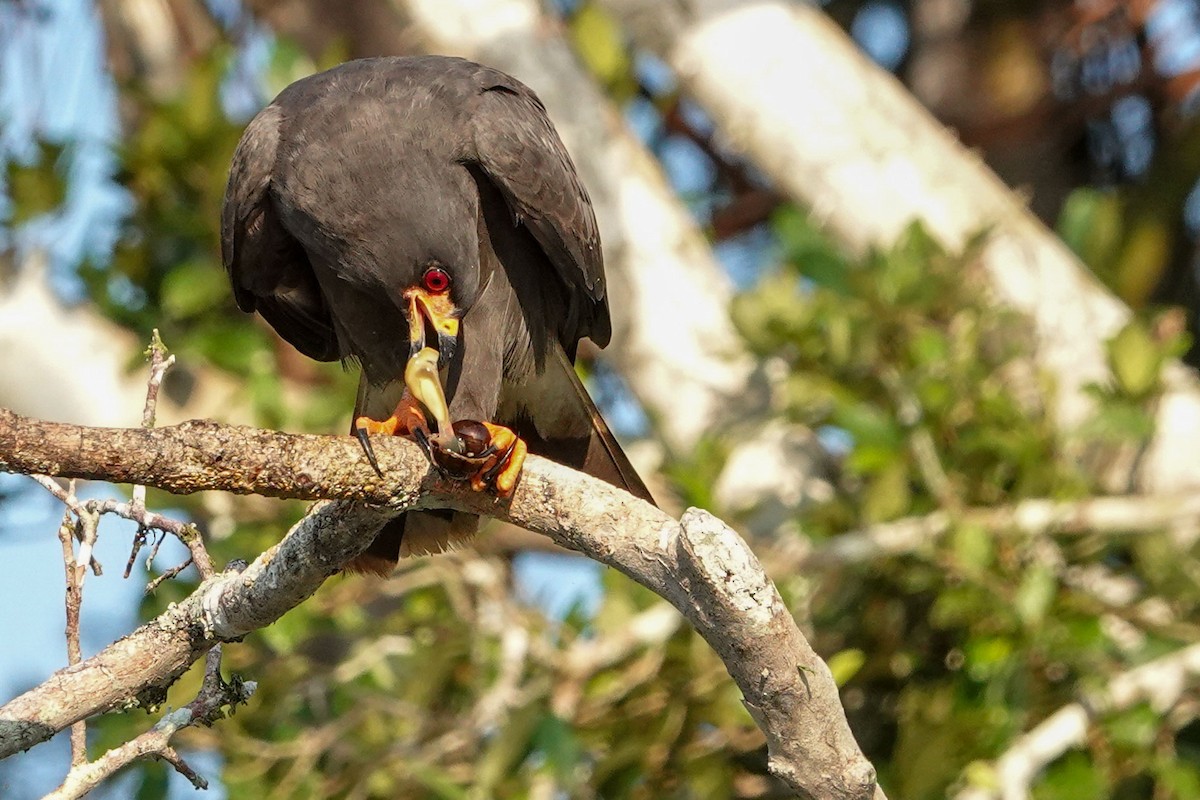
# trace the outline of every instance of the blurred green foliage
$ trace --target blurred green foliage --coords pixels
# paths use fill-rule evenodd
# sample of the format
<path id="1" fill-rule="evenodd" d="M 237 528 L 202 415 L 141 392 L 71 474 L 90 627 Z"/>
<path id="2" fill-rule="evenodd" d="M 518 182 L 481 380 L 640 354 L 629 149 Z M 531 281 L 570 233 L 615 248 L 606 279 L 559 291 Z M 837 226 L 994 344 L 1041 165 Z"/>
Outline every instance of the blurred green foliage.
<path id="1" fill-rule="evenodd" d="M 948 255 L 918 226 L 912 226 L 890 252 L 873 254 L 860 261 L 846 260 L 796 209 L 781 210 L 774 223 L 787 256 L 785 266 L 738 299 L 733 308 L 734 322 L 760 357 L 784 361 L 789 376 L 775 390 L 775 411 L 814 429 L 832 427 L 849 434 L 855 446 L 844 457 L 845 478 L 857 487 L 820 527 L 844 528 L 932 510 L 949 501 L 962 505 L 994 504 L 1025 496 L 1080 496 L 1090 488 L 1080 470 L 1064 455 L 1052 414 L 1046 410 L 1053 389 L 1027 366 L 1031 343 L 1021 320 L 990 302 L 982 276 L 971 270 L 971 253 Z M 925 454 L 912 444 L 917 434 L 933 443 L 937 454 Z"/>
<path id="2" fill-rule="evenodd" d="M 158 327 L 184 364 L 208 365 L 237 376 L 246 386 L 246 400 L 263 426 L 326 432 L 348 426 L 356 376 L 336 364 L 304 363 L 302 376 L 289 375 L 299 361 L 261 320 L 241 313 L 234 304 L 220 258 L 219 221 L 228 167 L 244 123 L 229 119 L 220 106 L 220 85 L 226 78 L 233 52 L 220 47 L 194 62 L 178 96 L 161 102 L 135 85 L 127 88 L 124 96 L 137 107 L 137 123 L 118 147 L 119 181 L 135 199 L 133 213 L 125 220 L 115 252 L 108 263 L 84 263 L 78 271 L 101 312 L 148 339 L 150 330 Z M 288 80 L 302 67 L 285 47 L 273 61 L 271 74 Z M 315 390 L 290 394 L 283 390 L 289 377 L 299 377 Z"/>
<path id="3" fill-rule="evenodd" d="M 1195 257 L 1195 245 L 1184 226 L 1185 205 L 1200 173 L 1200 124 L 1190 120 L 1173 126 L 1169 139 L 1157 148 L 1148 174 L 1136 184 L 1113 188 L 1079 187 L 1069 194 L 1057 221 L 1057 232 L 1103 282 L 1134 309 L 1142 309 L 1164 293 L 1179 304 L 1196 298 L 1190 265 Z"/>
<path id="4" fill-rule="evenodd" d="M 35 142 L 35 154 L 26 162 L 11 159 L 6 163 L 4 185 L 11 203 L 11 213 L 7 223 L 13 226 L 20 225 L 60 207 L 65 200 L 67 191 L 67 178 L 64 165 L 67 147 L 60 143 L 41 140 Z"/>
<path id="5" fill-rule="evenodd" d="M 773 221 L 786 256 L 782 267 L 736 301 L 732 314 L 740 330 L 760 357 L 785 363 L 787 377 L 774 388 L 775 411 L 800 423 L 850 434 L 834 498 L 801 516 L 800 529 L 817 540 L 879 523 L 938 510 L 957 518 L 948 533 L 911 552 L 843 566 L 820 576 L 808 602 L 818 648 L 846 673 L 842 689 L 855 730 L 894 797 L 943 798 L 973 763 L 996 757 L 1021 732 L 1132 666 L 1194 641 L 1200 590 L 1194 568 L 1195 546 L 1165 534 L 1032 536 L 981 523 L 964 509 L 1009 507 L 1029 498 L 1074 499 L 1100 492 L 1095 447 L 1110 457 L 1147 441 L 1164 363 L 1187 348 L 1181 337 L 1156 338 L 1147 323 L 1134 319 L 1108 344 L 1112 383 L 1094 387 L 1096 412 L 1073 436 L 1056 435 L 1053 383 L 1030 368 L 1031 343 L 1024 321 L 994 305 L 971 252 L 947 253 L 917 225 L 889 250 L 850 260 L 829 243 L 803 213 L 787 207 Z M 1061 759 L 1037 786 L 1038 798 L 1179 796 L 1171 789 L 1200 781 L 1200 764 L 1189 744 L 1195 733 L 1141 707 L 1105 718 L 1089 736 L 1088 750 Z M 1084 575 L 1133 587 L 1129 602 L 1107 600 Z M 1160 620 L 1147 620 L 1144 606 L 1166 600 L 1172 610 Z"/>

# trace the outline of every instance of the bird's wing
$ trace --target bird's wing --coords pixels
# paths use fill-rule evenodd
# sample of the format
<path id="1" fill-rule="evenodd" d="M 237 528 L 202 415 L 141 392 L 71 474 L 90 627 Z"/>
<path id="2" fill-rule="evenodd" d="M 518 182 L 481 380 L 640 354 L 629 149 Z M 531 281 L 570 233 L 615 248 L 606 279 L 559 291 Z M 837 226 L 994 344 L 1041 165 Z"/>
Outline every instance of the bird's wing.
<path id="1" fill-rule="evenodd" d="M 487 81 L 472 119 L 475 155 L 481 168 L 502 193 L 517 224 L 523 224 L 531 231 L 568 289 L 578 329 L 566 332 L 564 345 L 573 351 L 574 341 L 588 335 L 598 346 L 606 346 L 612 334 L 606 297 L 603 262 L 597 225 L 590 201 L 571 160 L 547 116 L 544 106 L 531 90 L 509 77 L 494 72 L 495 79 Z"/>
<path id="2" fill-rule="evenodd" d="M 222 259 L 231 281 L 238 306 L 245 312 L 258 311 L 282 337 L 307 356 L 322 361 L 332 361 L 342 357 L 328 307 L 304 250 L 282 224 L 271 198 L 271 183 L 280 137 L 281 109 L 273 104 L 260 112 L 249 124 L 234 154 L 222 209 L 221 232 Z"/>

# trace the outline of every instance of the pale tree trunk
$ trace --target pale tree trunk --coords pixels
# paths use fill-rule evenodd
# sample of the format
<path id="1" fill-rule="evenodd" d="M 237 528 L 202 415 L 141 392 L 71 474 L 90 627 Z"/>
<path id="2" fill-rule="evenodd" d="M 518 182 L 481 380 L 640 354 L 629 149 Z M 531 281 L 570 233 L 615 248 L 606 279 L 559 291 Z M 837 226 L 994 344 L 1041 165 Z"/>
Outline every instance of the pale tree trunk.
<path id="1" fill-rule="evenodd" d="M 0 407 L 59 421 L 93 425 L 137 425 L 146 390 L 144 371 L 138 367 L 136 355 L 145 345 L 131 332 L 100 316 L 91 306 L 66 307 L 54 294 L 47 280 L 44 254 L 33 252 L 0 286 Z M 194 417 L 218 416 L 231 422 L 249 422 L 249 411 L 237 413 L 246 403 L 237 400 L 239 389 L 228 377 L 210 370 L 188 376 L 194 379 L 173 384 L 178 391 L 164 393 L 160 406 L 160 418 L 167 423 Z"/>
<path id="2" fill-rule="evenodd" d="M 602 0 L 602 5 L 619 17 L 639 45 L 656 53 L 675 69 L 684 88 L 712 114 L 724 139 L 754 160 L 786 193 L 809 207 L 826 228 L 854 251 L 891 244 L 912 221 L 919 220 L 947 247 L 958 248 L 986 229 L 991 231 L 980 257 L 998 300 L 1026 314 L 1032 322 L 1039 365 L 1057 379 L 1059 421 L 1067 430 L 1085 418 L 1092 406 L 1084 387 L 1108 380 L 1104 342 L 1129 319 L 1128 309 L 1105 290 L 1069 250 L 1026 209 L 1025 204 L 911 97 L 897 80 L 870 62 L 821 11 L 801 3 L 701 0 L 685 4 L 638 0 Z M 1158 434 L 1145 456 L 1135 482 L 1148 491 L 1168 491 L 1200 483 L 1200 390 L 1193 375 L 1179 364 L 1170 364 L 1157 418 Z"/>
<path id="3" fill-rule="evenodd" d="M 216 27 L 204 4 L 192 0 L 103 0 L 98 4 L 104 26 L 110 68 L 120 83 L 135 81 L 161 100 L 173 96 L 183 83 L 190 60 L 213 47 L 218 36 Z M 131 109 L 126 107 L 123 115 L 128 123 Z"/>

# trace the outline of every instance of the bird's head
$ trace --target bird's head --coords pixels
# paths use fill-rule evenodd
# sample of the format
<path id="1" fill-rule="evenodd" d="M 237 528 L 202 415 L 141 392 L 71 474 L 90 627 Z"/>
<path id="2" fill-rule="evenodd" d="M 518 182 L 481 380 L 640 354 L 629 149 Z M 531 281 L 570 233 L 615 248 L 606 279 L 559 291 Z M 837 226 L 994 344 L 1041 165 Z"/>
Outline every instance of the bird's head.
<path id="1" fill-rule="evenodd" d="M 424 174 L 427 163 L 418 159 L 408 165 L 406 190 L 398 193 L 403 202 L 391 203 L 392 223 L 379 241 L 380 263 L 389 265 L 380 277 L 406 320 L 408 352 L 405 374 L 405 384 L 438 423 L 438 434 L 452 435 L 442 376 L 457 352 L 464 319 L 483 292 L 485 280 L 481 280 L 477 194 L 466 175 Z M 426 187 L 448 185 L 461 191 L 445 191 L 431 197 Z"/>
<path id="2" fill-rule="evenodd" d="M 439 369 L 445 367 L 452 358 L 457 347 L 461 318 L 465 310 L 458 300 L 464 292 L 456 292 L 451 269 L 439 261 L 430 261 L 420 271 L 419 277 L 402 290 L 403 309 L 408 323 L 410 359 L 432 344 L 438 352 L 437 365 Z"/>
<path id="3" fill-rule="evenodd" d="M 457 346 L 462 312 L 453 299 L 451 274 L 439 263 L 428 264 L 422 273 L 420 280 L 403 290 L 404 311 L 408 320 L 410 349 L 405 371 L 405 383 L 412 395 L 421 402 L 437 422 L 438 433 L 435 438 L 444 447 L 454 448 L 457 440 L 454 435 L 447 402 L 439 371 L 449 363 Z"/>
<path id="4" fill-rule="evenodd" d="M 412 395 L 421 402 L 437 424 L 437 439 L 444 449 L 456 450 L 457 444 L 452 428 L 442 377 L 457 351 L 464 317 L 474 305 L 482 291 L 478 264 L 479 248 L 475 225 L 454 224 L 452 220 L 443 218 L 449 210 L 445 202 L 419 219 L 410 219 L 408 244 L 416 247 L 400 263 L 408 266 L 393 274 L 392 291 L 397 293 L 396 301 L 406 318 L 409 349 L 405 372 L 405 383 Z M 474 220 L 474 209 L 458 209 L 464 219 Z"/>

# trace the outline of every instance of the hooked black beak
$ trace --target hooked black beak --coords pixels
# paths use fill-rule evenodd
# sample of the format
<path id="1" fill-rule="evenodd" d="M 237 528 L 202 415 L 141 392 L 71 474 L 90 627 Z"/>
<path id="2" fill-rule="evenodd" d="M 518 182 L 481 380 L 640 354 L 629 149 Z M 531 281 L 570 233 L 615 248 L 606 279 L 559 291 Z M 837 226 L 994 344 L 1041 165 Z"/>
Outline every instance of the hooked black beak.
<path id="1" fill-rule="evenodd" d="M 439 371 L 450 361 L 456 347 L 459 322 L 454 306 L 445 295 L 429 295 L 418 289 L 414 289 L 405 294 L 408 300 L 407 316 L 409 324 L 410 354 L 406 365 L 404 379 L 409 392 L 421 403 L 437 425 L 437 434 L 433 437 L 442 447 L 454 450 L 458 443 L 450 418 L 448 406 Z M 427 331 L 432 332 L 438 343 L 437 349 L 426 346 Z"/>
<path id="2" fill-rule="evenodd" d="M 446 367 L 456 351 L 458 334 L 460 325 L 457 311 L 447 295 L 431 295 L 419 289 L 412 289 L 407 292 L 410 341 L 410 360 L 425 348 L 429 332 L 433 333 L 437 339 L 438 365 L 439 370 Z"/>

